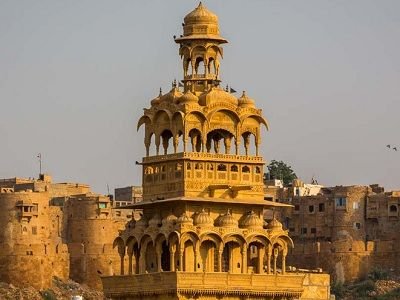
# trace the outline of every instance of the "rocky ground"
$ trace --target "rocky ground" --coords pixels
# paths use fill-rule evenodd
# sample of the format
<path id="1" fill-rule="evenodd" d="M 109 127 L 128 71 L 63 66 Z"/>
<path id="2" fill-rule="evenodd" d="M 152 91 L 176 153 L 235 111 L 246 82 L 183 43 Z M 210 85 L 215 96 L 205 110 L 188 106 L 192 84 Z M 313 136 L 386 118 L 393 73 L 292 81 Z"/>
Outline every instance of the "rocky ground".
<path id="1" fill-rule="evenodd" d="M 383 276 L 383 278 L 380 276 L 375 277 L 371 275 L 369 279 L 352 284 L 346 285 L 332 285 L 332 291 L 336 296 L 336 300 L 400 300 L 400 277 L 396 276 Z"/>
<path id="2" fill-rule="evenodd" d="M 4 283 L 0 282 L 0 300 L 71 300 L 72 296 L 78 295 L 83 296 L 83 300 L 97 300 L 106 299 L 101 291 L 94 290 L 84 285 L 81 285 L 73 281 L 69 280 L 65 282 L 57 278 L 54 278 L 52 287 L 46 290 L 39 291 L 31 287 L 20 288 L 16 287 L 11 284 Z"/>

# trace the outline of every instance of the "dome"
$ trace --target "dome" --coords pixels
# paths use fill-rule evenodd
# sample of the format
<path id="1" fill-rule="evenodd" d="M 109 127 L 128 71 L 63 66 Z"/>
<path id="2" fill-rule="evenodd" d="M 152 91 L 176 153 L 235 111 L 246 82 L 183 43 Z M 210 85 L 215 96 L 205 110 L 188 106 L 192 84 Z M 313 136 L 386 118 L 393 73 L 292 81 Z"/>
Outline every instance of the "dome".
<path id="1" fill-rule="evenodd" d="M 200 213 L 196 214 L 194 218 L 194 225 L 205 226 L 212 226 L 214 225 L 214 221 L 208 213 L 203 209 Z"/>
<path id="2" fill-rule="evenodd" d="M 151 101 L 151 106 L 155 106 L 159 104 L 160 103 L 160 99 L 162 96 L 162 91 L 160 87 L 160 91 L 158 96 L 152 100 Z"/>
<path id="3" fill-rule="evenodd" d="M 168 93 L 160 97 L 160 102 L 176 103 L 177 99 L 181 97 L 183 95 L 175 85 Z"/>
<path id="4" fill-rule="evenodd" d="M 231 94 L 218 87 L 213 87 L 211 90 L 200 95 L 199 100 L 199 104 L 203 106 L 207 106 L 214 102 L 223 102 L 230 103 L 236 105 L 238 105 L 238 100 Z"/>
<path id="5" fill-rule="evenodd" d="M 177 219 L 176 224 L 187 225 L 193 225 L 193 219 L 186 215 L 186 213 L 184 213 Z"/>
<path id="6" fill-rule="evenodd" d="M 183 94 L 183 96 L 177 99 L 177 103 L 180 104 L 198 103 L 199 99 L 197 96 L 190 91 L 189 90 Z"/>
<path id="7" fill-rule="evenodd" d="M 217 15 L 208 10 L 204 5 L 203 5 L 201 1 L 198 6 L 192 11 L 184 17 L 184 21 L 185 25 L 188 25 L 196 23 L 218 23 L 218 19 Z"/>
<path id="8" fill-rule="evenodd" d="M 149 223 L 149 227 L 159 227 L 161 224 L 161 220 L 159 215 L 157 214 L 156 214 L 149 220 L 148 225 Z"/>
<path id="9" fill-rule="evenodd" d="M 247 96 L 245 91 L 243 91 L 242 95 L 238 100 L 238 105 L 241 107 L 255 107 L 255 102 L 254 100 Z"/>
<path id="10" fill-rule="evenodd" d="M 177 221 L 177 217 L 175 215 L 171 214 L 169 215 L 162 220 L 162 226 L 173 226 L 175 225 Z"/>
<path id="11" fill-rule="evenodd" d="M 255 229 L 259 229 L 263 228 L 263 220 L 258 217 L 254 211 L 250 211 L 240 224 L 242 228 Z"/>
<path id="12" fill-rule="evenodd" d="M 216 221 L 216 226 L 225 227 L 236 227 L 238 226 L 238 222 L 228 211 L 226 214 L 219 216 L 217 220 Z"/>
<path id="13" fill-rule="evenodd" d="M 267 228 L 267 229 L 276 230 L 282 230 L 283 227 L 281 222 L 279 222 L 275 217 L 268 223 Z"/>

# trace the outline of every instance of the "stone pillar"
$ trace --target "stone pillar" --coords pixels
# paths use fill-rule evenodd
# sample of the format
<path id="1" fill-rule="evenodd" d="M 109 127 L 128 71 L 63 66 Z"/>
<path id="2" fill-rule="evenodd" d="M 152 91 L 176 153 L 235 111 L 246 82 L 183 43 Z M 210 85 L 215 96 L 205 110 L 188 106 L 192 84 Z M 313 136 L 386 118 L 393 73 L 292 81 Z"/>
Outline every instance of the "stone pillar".
<path id="1" fill-rule="evenodd" d="M 272 251 L 271 247 L 268 247 L 267 252 L 267 273 L 270 274 L 271 274 L 271 261 Z"/>
<path id="2" fill-rule="evenodd" d="M 263 274 L 264 272 L 264 266 L 263 264 L 265 252 L 265 247 L 260 247 L 258 251 L 258 268 L 259 274 Z"/>
<path id="3" fill-rule="evenodd" d="M 242 273 L 245 274 L 247 273 L 247 247 L 248 246 L 244 245 L 243 244 L 241 253 L 242 255 Z"/>
<path id="4" fill-rule="evenodd" d="M 128 268 L 128 274 L 131 275 L 132 275 L 132 259 L 133 255 L 131 254 L 132 253 L 128 254 L 128 261 L 129 259 Z"/>
<path id="5" fill-rule="evenodd" d="M 218 267 L 217 271 L 220 272 L 222 272 L 222 258 L 223 250 L 218 250 Z"/>
<path id="6" fill-rule="evenodd" d="M 157 262 L 157 272 L 161 272 L 162 271 L 161 264 L 161 250 L 160 252 L 157 248 L 156 254 Z"/>
<path id="7" fill-rule="evenodd" d="M 197 269 L 199 269 L 197 264 L 198 264 L 197 258 L 198 260 L 198 254 L 196 249 L 194 249 L 194 266 L 195 264 L 194 269 L 195 273 L 196 272 L 200 271 Z"/>
<path id="8" fill-rule="evenodd" d="M 175 251 L 174 249 L 170 249 L 170 271 L 175 271 Z"/>
<path id="9" fill-rule="evenodd" d="M 173 138 L 173 143 L 174 153 L 177 153 L 177 149 L 179 144 L 179 134 L 175 134 L 175 136 Z"/>
<path id="10" fill-rule="evenodd" d="M 125 255 L 120 253 L 120 275 L 124 275 L 124 257 Z"/>
<path id="11" fill-rule="evenodd" d="M 160 143 L 160 136 L 158 135 L 156 135 L 155 138 L 156 151 L 156 155 L 159 155 Z"/>
<path id="12" fill-rule="evenodd" d="M 282 274 L 285 274 L 286 272 L 286 262 L 287 250 L 284 249 L 282 252 Z"/>
<path id="13" fill-rule="evenodd" d="M 277 272 L 277 260 L 279 252 L 280 251 L 276 248 L 274 248 L 273 251 L 274 263 L 274 267 L 273 272 L 276 276 Z"/>
<path id="14" fill-rule="evenodd" d="M 224 141 L 225 150 L 225 154 L 229 154 L 230 153 L 231 145 L 231 137 L 229 136 L 225 138 Z"/>
<path id="15" fill-rule="evenodd" d="M 179 266 L 178 270 L 180 271 L 184 271 L 183 268 L 183 258 L 184 250 L 185 249 L 181 248 L 179 254 Z"/>

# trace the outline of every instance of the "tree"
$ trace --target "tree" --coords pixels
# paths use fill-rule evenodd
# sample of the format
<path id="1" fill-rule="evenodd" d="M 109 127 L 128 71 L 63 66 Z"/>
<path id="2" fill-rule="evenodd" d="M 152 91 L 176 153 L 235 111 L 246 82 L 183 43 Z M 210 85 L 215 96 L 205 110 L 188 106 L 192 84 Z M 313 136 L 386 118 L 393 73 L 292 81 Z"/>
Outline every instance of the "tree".
<path id="1" fill-rule="evenodd" d="M 272 179 L 282 180 L 284 185 L 286 186 L 290 184 L 294 179 L 297 179 L 297 175 L 295 173 L 292 169 L 293 168 L 285 163 L 286 162 L 280 161 L 272 160 L 268 166 L 267 165 L 268 171 L 268 175 L 265 177 Z"/>

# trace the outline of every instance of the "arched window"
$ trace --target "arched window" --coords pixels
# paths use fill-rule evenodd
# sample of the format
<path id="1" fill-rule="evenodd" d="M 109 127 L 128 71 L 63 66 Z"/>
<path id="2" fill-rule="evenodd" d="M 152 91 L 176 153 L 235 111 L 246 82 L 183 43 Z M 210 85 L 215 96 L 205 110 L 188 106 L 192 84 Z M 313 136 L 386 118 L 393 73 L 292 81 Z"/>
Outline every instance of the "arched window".
<path id="1" fill-rule="evenodd" d="M 247 166 L 243 166 L 242 168 L 242 172 L 245 173 L 250 173 L 250 168 Z"/>
<path id="2" fill-rule="evenodd" d="M 191 164 L 189 161 L 187 164 L 187 170 L 191 170 Z"/>
<path id="3" fill-rule="evenodd" d="M 231 168 L 231 172 L 238 172 L 238 166 L 236 165 L 232 165 Z"/>
<path id="4" fill-rule="evenodd" d="M 226 165 L 224 164 L 219 164 L 217 168 L 218 171 L 226 171 L 227 169 Z"/>
<path id="5" fill-rule="evenodd" d="M 397 206 L 395 205 L 390 205 L 389 210 L 389 211 L 393 213 L 397 212 Z"/>
<path id="6" fill-rule="evenodd" d="M 261 172 L 261 168 L 257 166 L 255 169 L 255 173 L 260 174 Z"/>
<path id="7" fill-rule="evenodd" d="M 214 168 L 213 164 L 209 163 L 207 165 L 207 170 L 212 171 L 214 170 Z"/>
<path id="8" fill-rule="evenodd" d="M 195 169 L 198 170 L 202 170 L 203 168 L 203 167 L 202 163 L 196 163 L 195 165 Z"/>

